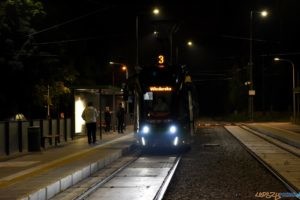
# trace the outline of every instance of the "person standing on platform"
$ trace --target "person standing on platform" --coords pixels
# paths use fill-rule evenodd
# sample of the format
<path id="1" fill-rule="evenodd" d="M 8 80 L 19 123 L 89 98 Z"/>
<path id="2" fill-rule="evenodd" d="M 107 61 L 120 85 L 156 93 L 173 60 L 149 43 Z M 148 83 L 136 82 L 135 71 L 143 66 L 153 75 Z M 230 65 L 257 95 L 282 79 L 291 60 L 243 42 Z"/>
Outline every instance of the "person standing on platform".
<path id="1" fill-rule="evenodd" d="M 105 109 L 104 115 L 105 123 L 105 132 L 110 132 L 111 124 L 111 115 L 108 105 Z"/>
<path id="2" fill-rule="evenodd" d="M 85 120 L 87 132 L 88 142 L 89 144 L 93 143 L 94 145 L 96 142 L 96 133 L 97 127 L 96 123 L 97 123 L 98 112 L 96 108 L 94 107 L 92 102 L 88 102 L 87 106 L 84 110 L 81 116 Z"/>
<path id="3" fill-rule="evenodd" d="M 122 102 L 121 104 L 120 102 L 118 112 L 117 111 L 118 124 L 118 133 L 123 133 L 124 125 L 125 114 L 125 110 L 122 106 Z"/>

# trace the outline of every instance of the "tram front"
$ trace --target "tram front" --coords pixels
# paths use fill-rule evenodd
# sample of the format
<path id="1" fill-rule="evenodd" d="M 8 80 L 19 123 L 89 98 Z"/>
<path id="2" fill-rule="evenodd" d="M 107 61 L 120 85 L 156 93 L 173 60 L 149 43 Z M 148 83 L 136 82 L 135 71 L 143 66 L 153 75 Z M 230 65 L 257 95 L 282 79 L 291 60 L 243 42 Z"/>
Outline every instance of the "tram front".
<path id="1" fill-rule="evenodd" d="M 137 106 L 138 117 L 137 118 L 137 132 L 136 130 L 137 141 L 140 146 L 144 148 L 156 148 L 160 147 L 177 148 L 188 143 L 189 139 L 188 98 L 184 89 L 182 78 L 178 72 L 173 69 L 159 69 L 155 68 L 153 69 L 147 69 L 140 73 L 139 78 L 139 87 L 140 91 Z"/>

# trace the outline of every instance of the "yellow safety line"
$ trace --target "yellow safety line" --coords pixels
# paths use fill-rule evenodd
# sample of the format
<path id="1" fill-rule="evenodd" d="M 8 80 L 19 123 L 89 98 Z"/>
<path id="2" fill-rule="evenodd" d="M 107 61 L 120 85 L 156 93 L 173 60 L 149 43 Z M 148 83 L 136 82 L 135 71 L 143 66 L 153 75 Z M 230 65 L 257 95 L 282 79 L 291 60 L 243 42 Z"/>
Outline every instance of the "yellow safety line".
<path id="1" fill-rule="evenodd" d="M 0 188 L 8 187 L 9 186 L 19 181 L 27 178 L 30 177 L 38 175 L 51 169 L 62 165 L 67 163 L 73 160 L 81 158 L 87 155 L 87 154 L 91 154 L 102 147 L 111 145 L 112 143 L 129 138 L 132 134 L 128 134 L 120 138 L 117 138 L 113 140 L 94 147 L 94 148 L 87 149 L 64 157 L 53 161 L 49 163 L 47 163 L 34 167 L 24 170 L 6 177 L 1 178 L 0 181 Z"/>

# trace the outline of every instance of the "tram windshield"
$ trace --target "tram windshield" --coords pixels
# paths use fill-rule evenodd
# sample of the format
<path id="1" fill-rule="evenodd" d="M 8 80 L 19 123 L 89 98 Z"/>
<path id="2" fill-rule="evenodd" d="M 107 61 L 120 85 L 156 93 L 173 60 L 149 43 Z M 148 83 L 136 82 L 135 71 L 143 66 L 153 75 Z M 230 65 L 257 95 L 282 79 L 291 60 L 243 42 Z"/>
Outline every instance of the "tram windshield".
<path id="1" fill-rule="evenodd" d="M 171 97 L 172 93 L 170 92 L 146 92 L 144 95 L 144 111 L 148 118 L 155 117 L 153 118 L 158 117 L 168 116 L 170 113 L 171 106 L 172 102 L 171 103 L 172 98 Z"/>

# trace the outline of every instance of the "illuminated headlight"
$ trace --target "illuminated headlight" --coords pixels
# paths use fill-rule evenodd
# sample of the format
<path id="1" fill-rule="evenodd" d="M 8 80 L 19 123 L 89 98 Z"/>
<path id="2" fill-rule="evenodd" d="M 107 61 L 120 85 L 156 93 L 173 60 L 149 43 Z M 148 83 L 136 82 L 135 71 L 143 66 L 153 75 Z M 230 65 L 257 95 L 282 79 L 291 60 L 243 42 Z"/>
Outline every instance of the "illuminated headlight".
<path id="1" fill-rule="evenodd" d="M 173 145 L 176 146 L 178 145 L 179 138 L 177 137 L 176 136 L 173 142 Z"/>
<path id="2" fill-rule="evenodd" d="M 177 132 L 177 127 L 173 125 L 171 127 L 170 125 L 169 131 L 172 135 L 173 134 Z"/>
<path id="3" fill-rule="evenodd" d="M 143 147 L 144 145 L 145 147 L 146 143 L 145 138 L 143 136 L 141 139 Z"/>
<path id="4" fill-rule="evenodd" d="M 146 125 L 142 127 L 142 133 L 147 134 L 148 134 L 150 130 L 149 126 L 146 126 Z"/>

